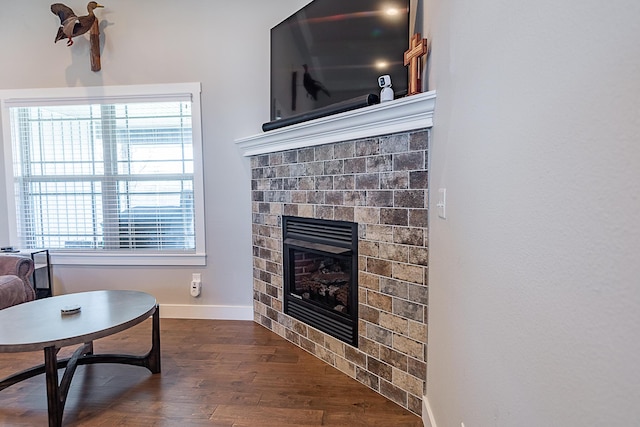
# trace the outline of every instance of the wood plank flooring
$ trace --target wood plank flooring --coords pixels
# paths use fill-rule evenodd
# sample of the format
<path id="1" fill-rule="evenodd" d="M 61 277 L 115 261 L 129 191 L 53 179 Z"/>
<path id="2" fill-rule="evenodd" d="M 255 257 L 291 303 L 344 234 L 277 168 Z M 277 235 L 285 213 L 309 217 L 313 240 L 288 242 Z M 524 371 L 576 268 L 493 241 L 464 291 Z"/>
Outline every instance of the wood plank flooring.
<path id="1" fill-rule="evenodd" d="M 418 417 L 264 328 L 250 321 L 237 321 L 161 319 L 162 373 L 154 375 L 144 368 L 110 364 L 83 366 L 79 367 L 71 385 L 63 420 L 64 426 L 182 426 L 237 427 L 341 426 L 421 427 L 423 422 Z M 46 396 L 44 374 L 0 391 L 0 426 L 47 426 Z M 149 320 L 131 329 L 95 342 L 96 353 L 121 353 L 144 354 L 150 347 L 151 322 Z M 0 378 L 43 362 L 43 351 L 26 353 L 0 354 Z M 59 357 L 69 356 L 75 347 L 61 349 Z"/>

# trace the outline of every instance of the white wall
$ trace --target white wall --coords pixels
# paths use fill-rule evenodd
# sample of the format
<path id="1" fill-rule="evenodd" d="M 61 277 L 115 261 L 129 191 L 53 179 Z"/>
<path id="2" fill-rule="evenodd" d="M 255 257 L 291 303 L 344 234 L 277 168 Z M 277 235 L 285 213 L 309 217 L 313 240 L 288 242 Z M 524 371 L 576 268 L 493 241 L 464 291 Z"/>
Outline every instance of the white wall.
<path id="1" fill-rule="evenodd" d="M 114 85 L 202 81 L 202 100 L 204 151 L 207 266 L 203 268 L 183 267 L 145 267 L 107 268 L 54 266 L 56 294 L 97 289 L 124 288 L 151 292 L 163 305 L 188 304 L 186 313 L 225 316 L 227 306 L 247 307 L 243 312 L 252 319 L 252 284 L 250 176 L 248 160 L 240 156 L 233 139 L 260 132 L 260 125 L 269 119 L 269 29 L 309 1 L 299 0 L 214 2 L 206 0 L 106 0 L 104 9 L 97 10 L 103 36 L 102 71 L 95 73 L 90 70 L 88 36 L 78 39 L 70 49 L 63 42 L 53 43 L 59 21 L 49 10 L 51 1 L 3 2 L 0 17 L 0 37 L 4 40 L 1 57 L 0 89 Z M 192 272 L 202 272 L 203 282 L 202 298 L 194 299 L 189 296 L 188 285 Z M 4 215 L 0 215 L 0 245 L 8 244 L 8 227 Z M 86 1 L 64 2 L 80 14 L 86 6 Z M 4 171 L 0 169 L 0 196 L 4 196 Z"/>
<path id="2" fill-rule="evenodd" d="M 640 425 L 640 223 L 640 1 L 620 0 L 603 3 L 595 0 L 451 1 L 425 0 L 425 34 L 431 41 L 430 88 L 437 91 L 431 154 L 430 206 L 435 206 L 438 187 L 447 187 L 447 220 L 440 220 L 432 209 L 430 220 L 430 301 L 427 393 L 438 427 L 509 426 L 625 426 Z"/>

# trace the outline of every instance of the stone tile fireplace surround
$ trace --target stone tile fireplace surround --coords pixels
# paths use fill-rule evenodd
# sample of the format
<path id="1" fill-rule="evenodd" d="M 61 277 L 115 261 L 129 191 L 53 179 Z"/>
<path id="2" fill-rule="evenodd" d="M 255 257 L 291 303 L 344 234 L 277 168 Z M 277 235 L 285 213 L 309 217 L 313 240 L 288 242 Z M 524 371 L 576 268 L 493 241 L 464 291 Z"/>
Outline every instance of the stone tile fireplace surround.
<path id="1" fill-rule="evenodd" d="M 366 135 L 379 129 L 368 130 L 359 137 L 341 140 L 339 136 L 323 137 L 291 145 L 286 136 L 275 137 L 284 144 L 256 149 L 254 138 L 237 141 L 244 154 L 251 157 L 252 184 L 254 318 L 257 322 L 419 416 L 422 412 L 422 397 L 426 390 L 428 289 L 428 238 L 427 233 L 428 167 L 428 144 L 435 94 L 421 94 L 430 104 L 420 104 L 423 110 L 430 110 L 428 120 L 419 112 L 420 118 L 398 127 L 390 134 Z M 283 290 L 282 215 L 355 222 L 358 226 L 358 344 L 355 348 L 283 313 Z M 344 133 L 353 137 L 352 126 L 336 124 L 348 128 Z M 404 111 L 391 114 L 405 117 L 409 114 Z M 319 128 L 312 123 L 310 133 Z"/>

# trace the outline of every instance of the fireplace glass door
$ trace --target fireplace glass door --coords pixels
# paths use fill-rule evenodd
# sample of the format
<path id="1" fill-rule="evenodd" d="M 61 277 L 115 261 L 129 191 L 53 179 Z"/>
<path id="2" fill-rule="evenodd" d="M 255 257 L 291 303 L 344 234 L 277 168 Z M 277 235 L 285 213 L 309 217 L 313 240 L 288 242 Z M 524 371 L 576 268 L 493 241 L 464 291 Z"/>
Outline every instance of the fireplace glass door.
<path id="1" fill-rule="evenodd" d="M 357 345 L 357 223 L 323 220 L 283 216 L 284 309 L 285 313 L 303 322 L 350 344 Z"/>
<path id="2" fill-rule="evenodd" d="M 294 297 L 315 304 L 323 309 L 350 316 L 350 307 L 349 302 L 352 273 L 352 260 L 350 255 L 345 256 L 335 255 L 303 249 L 293 247 L 294 279 L 290 287 L 290 294 Z"/>

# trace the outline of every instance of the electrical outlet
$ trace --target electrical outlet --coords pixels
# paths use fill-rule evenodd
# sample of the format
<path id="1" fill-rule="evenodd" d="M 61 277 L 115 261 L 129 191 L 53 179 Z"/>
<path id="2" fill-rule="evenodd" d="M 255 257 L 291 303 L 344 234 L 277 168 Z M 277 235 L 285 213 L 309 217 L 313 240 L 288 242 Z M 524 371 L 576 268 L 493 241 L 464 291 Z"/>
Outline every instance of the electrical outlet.
<path id="1" fill-rule="evenodd" d="M 199 273 L 193 273 L 192 276 L 192 280 L 190 284 L 190 293 L 192 297 L 196 297 L 200 296 L 202 283 L 201 282 L 201 274 Z"/>
<path id="2" fill-rule="evenodd" d="M 200 295 L 201 291 L 201 282 L 196 281 L 192 281 L 191 284 L 190 293 L 192 297 L 197 297 Z"/>

